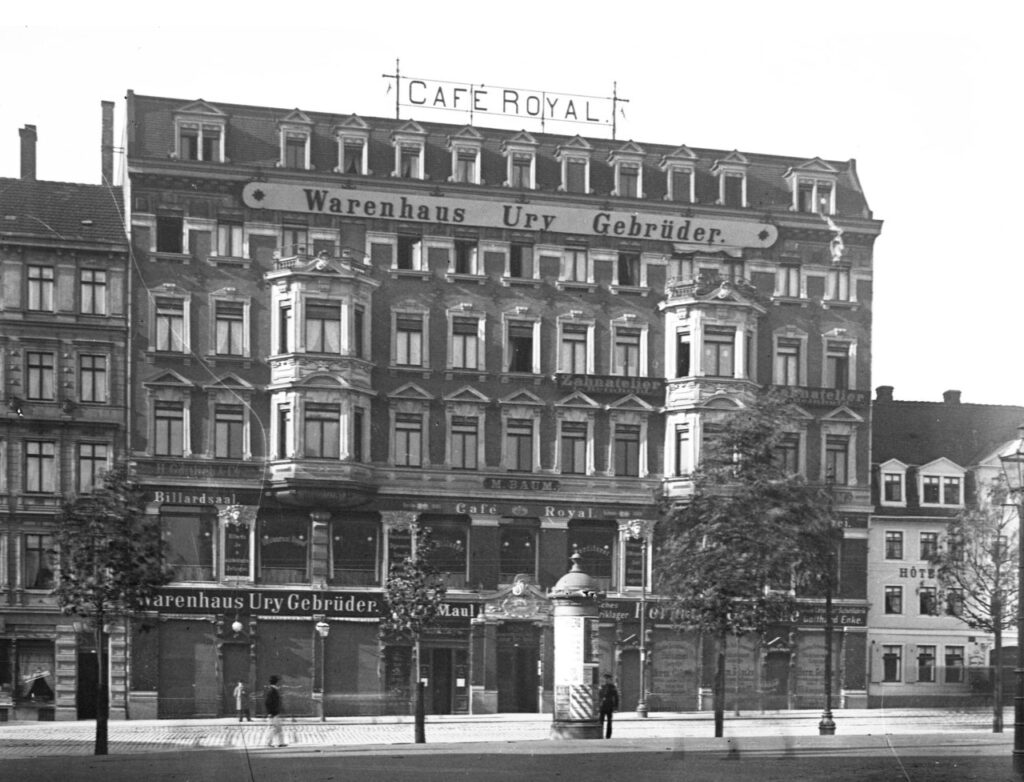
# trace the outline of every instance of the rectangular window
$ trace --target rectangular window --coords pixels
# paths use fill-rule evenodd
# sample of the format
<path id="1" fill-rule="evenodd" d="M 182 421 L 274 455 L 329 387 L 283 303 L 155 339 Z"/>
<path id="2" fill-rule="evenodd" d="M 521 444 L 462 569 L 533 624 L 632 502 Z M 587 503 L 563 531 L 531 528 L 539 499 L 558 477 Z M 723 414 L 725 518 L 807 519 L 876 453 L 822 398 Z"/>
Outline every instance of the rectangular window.
<path id="1" fill-rule="evenodd" d="M 943 504 L 950 505 L 960 505 L 960 495 L 961 479 L 958 477 L 944 477 L 942 482 L 943 492 Z"/>
<path id="2" fill-rule="evenodd" d="M 614 337 L 615 341 L 614 347 L 613 366 L 614 374 L 629 377 L 638 377 L 642 376 L 641 359 L 641 342 L 642 330 L 633 328 L 616 328 Z"/>
<path id="3" fill-rule="evenodd" d="M 844 436 L 826 436 L 826 479 L 836 486 L 848 485 L 848 457 L 849 439 Z"/>
<path id="4" fill-rule="evenodd" d="M 287 405 L 282 405 L 278 407 L 277 418 L 277 454 L 278 458 L 289 458 L 291 451 L 291 407 Z"/>
<path id="5" fill-rule="evenodd" d="M 640 268 L 641 264 L 641 258 L 639 253 L 630 253 L 619 252 L 617 259 L 617 284 L 621 286 L 634 287 L 639 287 L 641 284 Z"/>
<path id="6" fill-rule="evenodd" d="M 454 416 L 452 420 L 451 443 L 451 468 L 457 470 L 476 470 L 478 466 L 478 419 L 474 417 Z"/>
<path id="7" fill-rule="evenodd" d="M 825 384 L 827 388 L 845 390 L 849 388 L 849 344 L 829 341 L 827 345 L 826 356 L 826 371 Z"/>
<path id="8" fill-rule="evenodd" d="M 244 420 L 243 409 L 242 405 L 216 405 L 214 419 L 214 458 L 239 459 L 244 457 L 243 438 Z"/>
<path id="9" fill-rule="evenodd" d="M 306 256 L 309 248 L 308 231 L 306 227 L 292 227 L 286 226 L 282 228 L 282 244 L 281 251 L 284 256 Z"/>
<path id="10" fill-rule="evenodd" d="M 733 174 L 725 174 L 723 186 L 723 205 L 731 207 L 743 207 L 743 175 Z"/>
<path id="11" fill-rule="evenodd" d="M 343 143 L 342 155 L 343 153 L 342 173 L 346 174 L 355 175 L 363 174 L 362 166 L 363 156 L 363 142 L 355 140 L 346 140 Z"/>
<path id="12" fill-rule="evenodd" d="M 518 152 L 512 154 L 511 173 L 511 186 L 517 188 L 531 188 L 531 172 L 533 156 L 529 153 Z"/>
<path id="13" fill-rule="evenodd" d="M 479 322 L 476 318 L 455 317 L 452 323 L 452 367 L 458 369 L 478 369 Z"/>
<path id="14" fill-rule="evenodd" d="M 534 324 L 528 321 L 509 321 L 507 326 L 508 340 L 507 348 L 508 362 L 508 372 L 533 373 L 534 365 L 534 342 L 533 338 Z"/>
<path id="15" fill-rule="evenodd" d="M 618 195 L 622 197 L 635 198 L 639 197 L 638 190 L 639 175 L 640 171 L 638 166 L 620 164 L 619 169 Z"/>
<path id="16" fill-rule="evenodd" d="M 687 331 L 682 331 L 677 333 L 676 337 L 677 341 L 676 348 L 676 377 L 689 377 L 691 373 L 691 352 L 690 333 Z"/>
<path id="17" fill-rule="evenodd" d="M 588 427 L 586 422 L 563 421 L 561 425 L 560 458 L 560 469 L 562 474 L 586 474 L 587 464 L 587 433 Z"/>
<path id="18" fill-rule="evenodd" d="M 588 369 L 587 359 L 588 355 L 589 327 L 585 324 L 562 323 L 562 329 L 561 350 L 559 371 L 564 373 L 577 374 L 586 374 Z"/>
<path id="19" fill-rule="evenodd" d="M 340 455 L 340 406 L 331 404 L 319 404 L 307 403 L 304 412 L 304 422 L 305 456 L 312 458 L 325 458 L 338 459 Z"/>
<path id="20" fill-rule="evenodd" d="M 219 223 L 217 230 L 217 252 L 218 256 L 230 258 L 244 258 L 243 228 L 242 224 L 226 223 Z"/>
<path id="21" fill-rule="evenodd" d="M 938 533 L 932 532 L 922 532 L 920 535 L 920 559 L 926 561 L 930 561 L 938 555 Z"/>
<path id="22" fill-rule="evenodd" d="M 292 353 L 293 349 L 293 333 L 292 329 L 293 323 L 293 312 L 291 304 L 287 303 L 280 306 L 278 318 L 278 352 L 282 354 Z"/>
<path id="23" fill-rule="evenodd" d="M 293 519 L 282 516 L 277 518 L 261 518 L 259 542 L 260 578 L 262 582 L 272 584 L 301 583 L 308 581 L 308 571 L 310 532 L 310 524 L 308 520 Z"/>
<path id="24" fill-rule="evenodd" d="M 520 574 L 525 574 L 536 577 L 537 550 L 537 533 L 535 529 L 508 525 L 500 527 L 499 550 L 499 583 L 509 584 L 513 582 L 516 576 Z"/>
<path id="25" fill-rule="evenodd" d="M 884 592 L 884 614 L 903 614 L 903 590 L 901 586 L 886 586 Z"/>
<path id="26" fill-rule="evenodd" d="M 209 162 L 220 162 L 220 151 L 221 133 L 220 128 L 208 126 L 203 126 L 202 131 L 202 160 Z"/>
<path id="27" fill-rule="evenodd" d="M 53 312 L 54 271 L 53 267 L 43 266 L 29 266 L 27 271 L 28 297 L 28 310 Z"/>
<path id="28" fill-rule="evenodd" d="M 102 474 L 106 471 L 108 462 L 108 448 L 107 444 L 87 443 L 80 443 L 78 449 L 78 481 L 77 490 L 79 494 L 85 494 L 102 483 Z"/>
<path id="29" fill-rule="evenodd" d="M 565 162 L 566 177 L 565 188 L 566 192 L 575 193 L 584 193 L 586 189 L 586 180 L 588 161 L 583 159 L 570 159 Z"/>
<path id="30" fill-rule="evenodd" d="M 692 470 L 692 457 L 690 449 L 691 445 L 690 428 L 689 424 L 681 424 L 676 426 L 675 433 L 675 456 L 674 475 L 679 476 L 684 476 L 689 475 Z"/>
<path id="31" fill-rule="evenodd" d="M 946 614 L 958 617 L 962 616 L 964 603 L 964 596 L 962 588 L 948 588 L 946 591 Z"/>
<path id="32" fill-rule="evenodd" d="M 788 475 L 794 475 L 800 473 L 799 460 L 799 435 L 794 433 L 788 433 L 781 436 L 775 448 L 774 456 L 777 467 L 782 471 Z"/>
<path id="33" fill-rule="evenodd" d="M 155 351 L 183 352 L 185 348 L 184 335 L 184 300 L 176 298 L 157 297 L 155 301 L 156 312 L 155 317 Z"/>
<path id="34" fill-rule="evenodd" d="M 33 493 L 51 493 L 56 491 L 56 472 L 55 443 L 51 441 L 34 441 L 30 440 L 25 442 L 26 466 L 25 491 Z"/>
<path id="35" fill-rule="evenodd" d="M 900 473 L 885 473 L 883 476 L 883 497 L 885 502 L 892 502 L 896 503 L 903 502 L 903 475 Z"/>
<path id="36" fill-rule="evenodd" d="M 428 562 L 443 575 L 447 586 L 451 588 L 465 588 L 468 559 L 468 530 L 464 525 L 438 524 L 431 526 L 431 540 L 433 544 L 428 556 Z"/>
<path id="37" fill-rule="evenodd" d="M 165 511 L 160 520 L 163 543 L 163 552 L 166 563 L 172 568 L 174 581 L 211 581 L 214 577 L 214 537 L 217 521 L 212 506 L 198 512 L 169 515 Z M 248 561 L 249 556 L 248 539 L 240 541 L 242 549 L 238 558 L 246 560 L 244 574 L 248 576 Z M 243 525 L 238 525 L 243 532 L 241 537 L 248 538 L 248 529 Z"/>
<path id="38" fill-rule="evenodd" d="M 648 573 L 645 569 L 645 565 L 649 565 L 650 561 L 648 540 L 642 539 L 635 539 L 631 537 L 626 537 L 624 562 L 625 572 L 623 582 L 625 587 L 640 587 L 646 584 Z M 649 571 L 649 566 L 646 570 Z"/>
<path id="39" fill-rule="evenodd" d="M 964 646 L 947 646 L 945 649 L 945 683 L 961 683 L 965 681 L 964 674 Z"/>
<path id="40" fill-rule="evenodd" d="M 106 356 L 88 355 L 79 355 L 78 360 L 78 380 L 79 384 L 78 393 L 79 400 L 85 402 L 106 402 Z"/>
<path id="41" fill-rule="evenodd" d="M 564 275 L 563 280 L 571 282 L 588 283 L 588 252 L 584 249 L 569 249 L 564 252 L 563 260 L 564 268 Z"/>
<path id="42" fill-rule="evenodd" d="M 936 647 L 932 645 L 918 645 L 918 682 L 931 683 L 935 681 L 935 663 Z"/>
<path id="43" fill-rule="evenodd" d="M 183 218 L 171 216 L 158 216 L 156 220 L 156 251 L 159 252 L 180 254 L 184 252 L 183 228 L 184 224 Z"/>
<path id="44" fill-rule="evenodd" d="M 799 374 L 801 341 L 797 339 L 779 338 L 777 342 L 775 361 L 775 384 L 783 386 L 800 386 Z"/>
<path id="45" fill-rule="evenodd" d="M 183 406 L 181 402 L 170 402 L 156 401 L 154 408 L 155 425 L 154 448 L 154 454 L 160 456 L 182 456 L 184 447 L 184 426 Z"/>
<path id="46" fill-rule="evenodd" d="M 533 245 L 513 244 L 510 247 L 508 277 L 518 279 L 533 279 Z"/>
<path id="47" fill-rule="evenodd" d="M 478 247 L 476 242 L 459 240 L 454 243 L 454 261 L 453 268 L 455 274 L 472 275 L 477 274 L 477 269 Z"/>
<path id="48" fill-rule="evenodd" d="M 802 212 L 815 212 L 814 201 L 814 183 L 801 181 L 798 185 L 798 210 Z"/>
<path id="49" fill-rule="evenodd" d="M 523 472 L 533 472 L 533 421 L 529 419 L 508 419 L 506 427 L 506 466 L 510 471 Z"/>
<path id="50" fill-rule="evenodd" d="M 569 550 L 581 556 L 581 568 L 589 575 L 597 580 L 601 589 L 606 591 L 613 588 L 614 567 L 617 535 L 614 527 L 595 524 L 589 521 L 585 523 L 570 521 L 568 534 Z"/>
<path id="51" fill-rule="evenodd" d="M 475 150 L 459 150 L 456 154 L 454 177 L 456 182 L 465 183 L 476 183 L 476 161 L 477 155 Z"/>
<path id="52" fill-rule="evenodd" d="M 395 321 L 396 325 L 396 347 L 395 364 L 401 366 L 423 366 L 423 316 L 416 314 L 398 314 Z"/>
<path id="53" fill-rule="evenodd" d="M 898 682 L 902 680 L 902 646 L 898 645 L 882 645 L 883 674 L 882 679 L 885 682 Z"/>
<path id="54" fill-rule="evenodd" d="M 353 309 L 353 355 L 358 358 L 365 358 L 365 345 L 364 332 L 366 324 L 366 313 L 364 305 L 356 304 Z"/>
<path id="55" fill-rule="evenodd" d="M 830 298 L 839 301 L 849 301 L 851 293 L 850 271 L 848 268 L 830 269 L 828 276 Z"/>
<path id="56" fill-rule="evenodd" d="M 614 428 L 615 476 L 623 476 L 638 477 L 640 473 L 640 425 L 616 424 Z"/>
<path id="57" fill-rule="evenodd" d="M 398 413 L 395 419 L 395 446 L 394 461 L 397 466 L 410 467 L 422 467 L 423 431 L 423 419 L 421 414 L 406 414 Z"/>
<path id="58" fill-rule="evenodd" d="M 903 531 L 885 531 L 885 559 L 903 559 Z"/>
<path id="59" fill-rule="evenodd" d="M 29 533 L 24 535 L 24 584 L 27 589 L 50 589 L 54 588 L 53 549 L 54 543 L 51 535 Z"/>
<path id="60" fill-rule="evenodd" d="M 326 353 L 332 353 L 336 354 L 341 352 L 341 319 L 339 302 L 329 301 L 315 301 L 311 300 L 306 302 L 305 315 L 305 335 L 307 352 Z"/>
<path id="61" fill-rule="evenodd" d="M 240 356 L 244 354 L 244 314 L 245 308 L 243 302 L 229 301 L 215 301 L 215 326 L 216 354 L 221 355 L 227 355 Z"/>
<path id="62" fill-rule="evenodd" d="M 305 169 L 305 154 L 307 139 L 305 135 L 287 133 L 284 145 L 284 167 L 294 169 Z"/>
<path id="63" fill-rule="evenodd" d="M 352 460 L 359 462 L 364 461 L 364 451 L 363 447 L 366 417 L 363 408 L 357 407 L 352 410 L 352 437 L 350 453 Z"/>
<path id="64" fill-rule="evenodd" d="M 922 615 L 937 615 L 938 609 L 937 588 L 932 586 L 921 586 L 919 589 L 919 613 Z"/>
<path id="65" fill-rule="evenodd" d="M 420 179 L 420 147 L 412 145 L 402 145 L 400 151 L 400 174 L 401 178 L 412 179 Z"/>
<path id="66" fill-rule="evenodd" d="M 333 583 L 342 586 L 368 586 L 377 584 L 380 536 L 380 525 L 377 521 L 347 518 L 332 522 L 332 539 L 331 543 Z"/>
<path id="67" fill-rule="evenodd" d="M 923 476 L 923 502 L 930 504 L 939 504 L 940 496 L 940 480 L 939 476 Z"/>
<path id="68" fill-rule="evenodd" d="M 800 266 L 780 266 L 777 275 L 777 293 L 781 296 L 791 298 L 800 298 Z"/>
<path id="69" fill-rule="evenodd" d="M 53 353 L 45 352 L 26 351 L 26 366 L 27 372 L 26 395 L 29 400 L 55 400 L 54 369 L 55 358 Z"/>
<path id="70" fill-rule="evenodd" d="M 707 326 L 705 329 L 703 351 L 704 369 L 704 375 L 714 377 L 733 377 L 735 373 L 734 356 L 735 330 L 730 327 Z"/>
<path id="71" fill-rule="evenodd" d="M 676 168 L 671 171 L 671 192 L 673 201 L 686 203 L 690 202 L 692 172 L 687 169 L 682 169 Z"/>
<path id="72" fill-rule="evenodd" d="M 397 240 L 397 247 L 396 268 L 400 270 L 420 270 L 422 267 L 422 240 L 420 237 L 408 236 L 399 236 Z"/>
<path id="73" fill-rule="evenodd" d="M 80 273 L 80 311 L 84 314 L 105 315 L 107 311 L 107 275 L 105 270 L 82 269 Z"/>
<path id="74" fill-rule="evenodd" d="M 179 140 L 180 156 L 182 160 L 191 161 L 200 160 L 200 135 L 198 127 L 182 127 L 179 132 Z"/>

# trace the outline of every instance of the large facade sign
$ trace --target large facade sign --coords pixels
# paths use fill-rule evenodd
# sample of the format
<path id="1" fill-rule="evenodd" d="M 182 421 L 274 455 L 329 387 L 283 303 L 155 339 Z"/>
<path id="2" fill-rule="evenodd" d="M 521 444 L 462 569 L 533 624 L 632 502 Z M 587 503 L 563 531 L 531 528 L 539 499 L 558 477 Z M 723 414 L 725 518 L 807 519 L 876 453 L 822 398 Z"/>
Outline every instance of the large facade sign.
<path id="1" fill-rule="evenodd" d="M 656 240 L 716 250 L 770 247 L 777 239 L 777 228 L 766 222 L 688 217 L 678 213 L 643 212 L 626 208 L 619 210 L 545 203 L 529 204 L 417 194 L 358 188 L 331 188 L 250 181 L 243 189 L 243 200 L 249 208 L 332 215 L 341 217 L 393 219 L 438 226 L 474 226 L 588 235 L 638 240 Z"/>

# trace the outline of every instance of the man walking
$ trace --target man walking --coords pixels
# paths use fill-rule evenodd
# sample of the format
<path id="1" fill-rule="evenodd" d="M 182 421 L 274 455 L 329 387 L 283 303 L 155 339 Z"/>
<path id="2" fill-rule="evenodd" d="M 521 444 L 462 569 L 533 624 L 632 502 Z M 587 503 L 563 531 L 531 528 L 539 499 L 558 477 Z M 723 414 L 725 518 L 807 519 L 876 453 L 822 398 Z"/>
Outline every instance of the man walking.
<path id="1" fill-rule="evenodd" d="M 599 710 L 601 726 L 605 734 L 605 738 L 610 739 L 612 735 L 612 719 L 613 712 L 617 710 L 619 706 L 619 696 L 617 688 L 613 681 L 613 677 L 609 674 L 604 674 L 604 683 L 601 687 L 599 693 Z"/>
<path id="2" fill-rule="evenodd" d="M 267 747 L 285 747 L 281 716 L 281 696 L 278 687 L 279 677 L 273 674 L 269 679 L 269 685 L 265 694 L 265 708 L 268 718 L 269 724 L 267 736 Z"/>

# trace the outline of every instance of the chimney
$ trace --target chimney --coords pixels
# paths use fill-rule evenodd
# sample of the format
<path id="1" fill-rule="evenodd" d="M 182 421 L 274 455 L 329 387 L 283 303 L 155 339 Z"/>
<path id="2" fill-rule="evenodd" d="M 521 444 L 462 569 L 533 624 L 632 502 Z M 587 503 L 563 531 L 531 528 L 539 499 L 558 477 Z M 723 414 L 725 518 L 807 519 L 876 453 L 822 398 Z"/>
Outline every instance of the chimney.
<path id="1" fill-rule="evenodd" d="M 893 396 L 894 386 L 885 385 L 876 387 L 876 402 L 893 402 Z"/>
<path id="2" fill-rule="evenodd" d="M 35 181 L 37 177 L 36 170 L 36 147 L 37 137 L 36 126 L 27 124 L 19 132 L 21 139 L 21 179 Z"/>
<path id="3" fill-rule="evenodd" d="M 101 129 L 101 184 L 113 184 L 113 123 L 114 103 L 110 101 L 101 101 L 102 116 Z"/>
<path id="4" fill-rule="evenodd" d="M 955 405 L 961 403 L 961 390 L 948 390 L 943 393 L 943 401 L 947 404 L 951 404 Z"/>

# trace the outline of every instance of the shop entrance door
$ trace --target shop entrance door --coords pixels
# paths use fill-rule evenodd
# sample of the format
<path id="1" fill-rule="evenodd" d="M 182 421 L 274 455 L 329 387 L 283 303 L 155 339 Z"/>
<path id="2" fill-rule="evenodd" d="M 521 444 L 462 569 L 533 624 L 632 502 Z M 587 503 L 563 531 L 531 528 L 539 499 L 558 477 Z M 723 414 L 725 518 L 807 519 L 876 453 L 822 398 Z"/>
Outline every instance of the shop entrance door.
<path id="1" fill-rule="evenodd" d="M 772 652 L 766 654 L 762 686 L 764 694 L 764 708 L 770 710 L 783 710 L 789 708 L 789 685 L 790 653 L 786 651 Z"/>
<path id="2" fill-rule="evenodd" d="M 249 654 L 248 644 L 225 644 L 222 648 L 222 660 L 223 666 L 221 711 L 223 716 L 237 716 L 234 689 L 239 681 L 244 683 L 250 694 L 250 714 L 254 713 L 260 704 L 252 691 L 252 682 L 250 677 Z"/>
<path id="3" fill-rule="evenodd" d="M 621 679 L 619 683 L 620 701 L 620 711 L 630 711 L 635 709 L 638 703 L 640 694 L 639 673 L 640 658 L 638 649 L 634 648 L 622 649 L 620 671 Z"/>
<path id="4" fill-rule="evenodd" d="M 498 685 L 498 712 L 535 713 L 539 711 L 538 686 L 539 630 L 531 624 L 507 623 L 499 627 L 497 657 Z"/>
<path id="5" fill-rule="evenodd" d="M 76 699 L 77 719 L 82 720 L 95 719 L 97 715 L 98 679 L 97 656 L 95 651 L 79 651 L 77 655 L 77 676 Z"/>
<path id="6" fill-rule="evenodd" d="M 430 679 L 428 683 L 430 709 L 429 714 L 452 714 L 452 650 L 448 648 L 435 648 L 423 651 L 428 652 L 429 660 L 428 669 L 430 673 Z"/>

